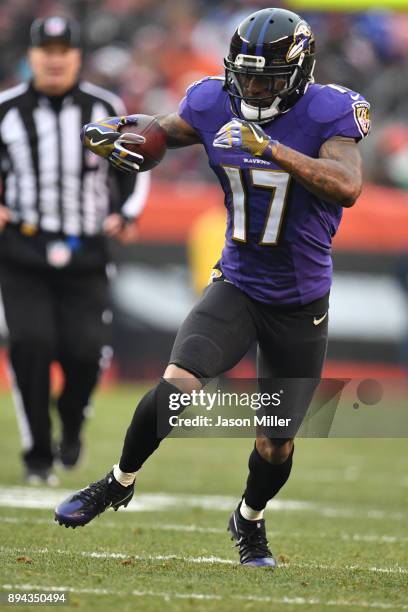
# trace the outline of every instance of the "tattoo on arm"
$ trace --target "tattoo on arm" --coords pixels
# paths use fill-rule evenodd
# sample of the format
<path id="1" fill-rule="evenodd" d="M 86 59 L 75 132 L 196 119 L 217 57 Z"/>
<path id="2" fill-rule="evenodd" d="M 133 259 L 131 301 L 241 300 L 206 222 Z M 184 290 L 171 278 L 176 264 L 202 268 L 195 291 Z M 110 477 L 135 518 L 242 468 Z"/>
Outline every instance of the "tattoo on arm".
<path id="1" fill-rule="evenodd" d="M 176 113 L 162 116 L 156 116 L 159 123 L 167 134 L 167 148 L 176 148 L 183 147 L 202 142 L 199 135 L 190 124 L 185 121 Z"/>
<path id="2" fill-rule="evenodd" d="M 279 144 L 273 156 L 275 161 L 286 170 L 308 190 L 326 201 L 346 207 L 352 206 L 361 192 L 362 180 L 361 158 L 357 145 L 354 140 L 350 138 L 334 137 L 325 142 L 320 149 L 318 159 L 312 158 L 283 145 Z"/>
<path id="3" fill-rule="evenodd" d="M 357 145 L 353 139 L 340 137 L 335 137 L 324 142 L 319 151 L 319 158 L 336 160 L 351 168 L 352 169 L 358 161 L 358 165 L 360 165 L 360 157 Z"/>

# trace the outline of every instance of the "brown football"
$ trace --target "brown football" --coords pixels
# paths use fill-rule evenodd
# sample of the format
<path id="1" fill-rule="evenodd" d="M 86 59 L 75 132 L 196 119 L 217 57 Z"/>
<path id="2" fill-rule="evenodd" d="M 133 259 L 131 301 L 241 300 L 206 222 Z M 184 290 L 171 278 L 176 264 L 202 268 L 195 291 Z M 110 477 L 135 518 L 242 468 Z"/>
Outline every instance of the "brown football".
<path id="1" fill-rule="evenodd" d="M 126 144 L 125 147 L 134 152 L 141 154 L 144 158 L 144 162 L 141 166 L 140 170 L 141 172 L 149 170 L 155 167 L 162 159 L 166 151 L 166 133 L 162 128 L 155 117 L 147 115 L 139 114 L 134 116 L 138 119 L 137 124 L 124 125 L 119 129 L 120 133 L 133 133 L 145 136 L 146 142 L 142 144 Z"/>

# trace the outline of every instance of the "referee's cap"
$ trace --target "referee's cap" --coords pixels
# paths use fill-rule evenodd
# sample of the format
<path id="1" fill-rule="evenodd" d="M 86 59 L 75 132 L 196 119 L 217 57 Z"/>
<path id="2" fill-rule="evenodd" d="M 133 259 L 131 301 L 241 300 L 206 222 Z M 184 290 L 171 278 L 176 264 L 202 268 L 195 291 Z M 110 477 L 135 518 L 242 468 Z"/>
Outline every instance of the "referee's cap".
<path id="1" fill-rule="evenodd" d="M 80 29 L 78 23 L 64 17 L 54 16 L 43 18 L 38 18 L 32 23 L 30 31 L 30 45 L 33 47 L 43 46 L 50 43 L 59 43 L 71 47 L 76 48 L 80 47 Z"/>

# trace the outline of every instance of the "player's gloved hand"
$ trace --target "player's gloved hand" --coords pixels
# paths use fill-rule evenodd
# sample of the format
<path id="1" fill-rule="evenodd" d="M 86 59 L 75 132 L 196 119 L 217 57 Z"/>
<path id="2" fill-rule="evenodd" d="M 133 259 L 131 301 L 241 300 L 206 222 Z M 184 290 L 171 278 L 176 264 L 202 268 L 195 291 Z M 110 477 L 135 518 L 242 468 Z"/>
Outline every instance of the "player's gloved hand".
<path id="1" fill-rule="evenodd" d="M 134 125 L 138 122 L 136 117 L 130 115 L 119 117 L 109 117 L 94 123 L 85 124 L 81 132 L 81 139 L 84 145 L 94 153 L 106 159 L 114 166 L 118 169 L 127 172 L 134 172 L 139 170 L 144 161 L 144 156 L 129 150 L 126 146 L 128 144 L 144 144 L 145 138 L 141 135 L 130 133 L 120 133 L 118 128 L 128 125 Z"/>
<path id="2" fill-rule="evenodd" d="M 214 147 L 227 148 L 239 148 L 250 153 L 255 156 L 272 158 L 273 148 L 278 145 L 278 141 L 271 139 L 259 125 L 239 119 L 234 119 L 222 127 L 215 136 L 213 143 Z"/>

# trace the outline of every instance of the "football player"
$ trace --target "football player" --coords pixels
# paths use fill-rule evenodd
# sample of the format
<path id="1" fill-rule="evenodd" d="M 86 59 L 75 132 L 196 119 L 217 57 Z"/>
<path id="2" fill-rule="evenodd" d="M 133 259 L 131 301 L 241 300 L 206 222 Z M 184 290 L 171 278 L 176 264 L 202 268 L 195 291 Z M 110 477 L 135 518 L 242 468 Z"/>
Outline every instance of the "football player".
<path id="1" fill-rule="evenodd" d="M 258 376 L 265 379 L 303 379 L 303 387 L 289 394 L 294 413 L 304 415 L 322 371 L 327 344 L 329 292 L 332 280 L 331 240 L 338 228 L 344 209 L 354 205 L 362 189 L 361 161 L 357 143 L 369 133 L 369 104 L 360 94 L 337 85 L 314 84 L 315 44 L 310 25 L 297 14 L 283 9 L 267 8 L 254 13 L 241 22 L 231 41 L 229 53 L 225 60 L 225 78 L 211 76 L 191 85 L 177 112 L 158 118 L 167 135 L 167 147 L 174 148 L 201 143 L 224 192 L 228 216 L 225 246 L 210 285 L 180 328 L 163 379 L 141 399 L 127 432 L 120 461 L 103 479 L 72 495 L 56 508 L 56 521 L 67 526 L 84 525 L 109 507 L 127 506 L 133 494 L 135 475 L 170 430 L 157 434 L 157 415 L 168 412 L 170 394 L 201 389 L 202 379 L 210 379 L 235 366 L 255 339 L 258 344 Z M 242 498 L 230 519 L 229 528 L 239 548 L 241 564 L 274 567 L 276 563 L 268 545 L 263 516 L 267 502 L 277 494 L 291 473 L 295 430 L 282 437 L 274 430 L 262 431 L 249 458 L 249 473 Z M 118 133 L 118 126 L 135 121 L 131 115 L 85 126 L 82 137 L 86 146 L 125 171 L 136 171 L 143 166 L 143 157 L 125 148 L 131 137 Z"/>

